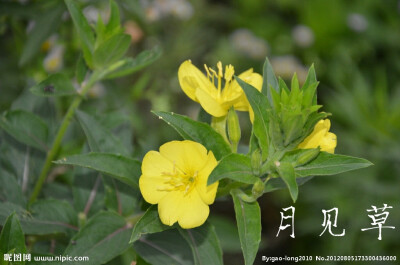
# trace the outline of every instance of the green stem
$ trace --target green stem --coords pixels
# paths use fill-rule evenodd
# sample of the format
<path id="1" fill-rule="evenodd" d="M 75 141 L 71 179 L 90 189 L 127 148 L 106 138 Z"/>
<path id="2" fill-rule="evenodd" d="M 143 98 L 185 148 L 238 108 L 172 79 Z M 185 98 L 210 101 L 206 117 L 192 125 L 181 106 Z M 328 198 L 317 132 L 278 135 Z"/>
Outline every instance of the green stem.
<path id="1" fill-rule="evenodd" d="M 92 86 L 97 80 L 96 76 L 93 74 L 87 83 L 82 89 L 81 93 L 74 99 L 65 115 L 63 120 L 57 133 L 52 145 L 51 149 L 48 151 L 45 162 L 40 175 L 36 183 L 30 198 L 29 200 L 29 204 L 32 204 L 37 198 L 47 177 L 49 171 L 51 167 L 51 164 L 54 158 L 55 158 L 60 146 L 67 129 L 77 109 L 81 103 L 84 97 Z"/>

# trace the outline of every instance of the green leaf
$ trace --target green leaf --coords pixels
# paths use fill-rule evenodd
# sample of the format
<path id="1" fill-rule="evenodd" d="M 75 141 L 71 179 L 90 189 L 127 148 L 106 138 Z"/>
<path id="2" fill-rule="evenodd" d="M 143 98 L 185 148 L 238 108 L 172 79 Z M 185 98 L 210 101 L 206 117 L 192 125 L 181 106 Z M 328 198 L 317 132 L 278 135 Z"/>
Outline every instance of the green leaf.
<path id="1" fill-rule="evenodd" d="M 4 130 L 11 136 L 17 140 L 25 144 L 44 151 L 48 150 L 47 141 L 48 133 L 48 129 L 46 123 L 40 118 L 33 113 L 21 110 L 15 110 L 13 111 L 5 112 L 0 118 L 0 127 Z"/>
<path id="2" fill-rule="evenodd" d="M 232 153 L 222 158 L 222 159 L 215 168 L 210 175 L 208 179 L 208 185 L 225 178 L 228 178 L 237 181 L 249 184 L 254 184 L 258 178 L 254 176 L 252 170 L 251 161 L 249 157 L 241 154 L 236 154 Z"/>
<path id="3" fill-rule="evenodd" d="M 36 55 L 37 55 L 43 42 L 54 32 L 57 30 L 61 22 L 63 12 L 65 11 L 64 4 L 58 3 L 54 6 L 45 11 L 41 11 L 40 13 L 34 21 L 34 26 L 28 34 L 26 42 L 23 49 L 21 57 L 19 63 L 22 66 L 28 63 Z M 29 9 L 27 6 L 23 8 Z"/>
<path id="4" fill-rule="evenodd" d="M 109 69 L 102 79 L 111 79 L 128 75 L 140 70 L 156 61 L 161 55 L 161 50 L 157 47 L 151 50 L 147 50 L 142 52 L 134 58 L 123 59 L 120 65 L 114 69 Z"/>
<path id="5" fill-rule="evenodd" d="M 106 27 L 106 32 L 111 34 L 119 30 L 120 28 L 120 14 L 118 5 L 115 1 L 111 0 L 110 3 L 110 11 L 111 9 L 109 21 Z"/>
<path id="6" fill-rule="evenodd" d="M 26 202 L 21 189 L 21 185 L 18 182 L 16 177 L 0 167 L 0 197 L 2 200 L 4 199 L 9 202 L 22 206 L 25 206 Z"/>
<path id="7" fill-rule="evenodd" d="M 149 207 L 145 213 L 136 224 L 132 232 L 131 238 L 129 243 L 132 243 L 138 240 L 142 235 L 147 234 L 151 234 L 164 231 L 173 228 L 173 226 L 168 226 L 163 224 L 159 218 L 159 215 L 157 209 L 157 205 L 153 205 Z"/>
<path id="8" fill-rule="evenodd" d="M 65 0 L 68 9 L 81 42 L 82 47 L 85 60 L 88 66 L 92 67 L 93 63 L 92 54 L 94 50 L 95 38 L 93 31 L 85 17 L 82 12 L 76 4 L 74 0 Z"/>
<path id="9" fill-rule="evenodd" d="M 311 92 L 307 90 L 316 89 L 312 85 L 312 84 L 317 83 L 318 86 L 315 70 L 314 65 L 312 65 L 309 69 L 306 79 L 305 83 L 303 84 L 302 89 L 303 90 L 308 94 Z M 312 104 L 315 105 L 317 104 L 317 94 L 315 93 L 314 92 L 312 100 Z"/>
<path id="10" fill-rule="evenodd" d="M 84 80 L 86 76 L 88 69 L 86 64 L 82 55 L 80 55 L 78 60 L 77 63 L 75 73 L 76 79 L 79 84 L 81 84 Z"/>
<path id="11" fill-rule="evenodd" d="M 30 91 L 34 94 L 40 96 L 44 96 L 46 97 L 55 96 L 76 95 L 77 93 L 69 78 L 63 74 L 58 73 L 56 74 L 50 75 L 48 78 L 31 88 L 30 87 Z"/>
<path id="12" fill-rule="evenodd" d="M 131 42 L 131 38 L 130 35 L 125 34 L 117 34 L 111 37 L 99 45 L 94 52 L 93 56 L 93 60 L 94 68 L 99 69 L 109 66 L 115 62 L 116 62 L 125 54 L 129 47 Z"/>
<path id="13" fill-rule="evenodd" d="M 77 214 L 68 202 L 49 199 L 47 200 L 39 200 L 31 205 L 29 211 L 27 211 L 20 206 L 8 202 L 0 203 L 0 224 L 4 224 L 6 217 L 13 212 L 15 211 L 20 221 L 21 227 L 25 234 L 41 235 L 61 233 L 70 234 L 78 230 L 77 225 Z"/>
<path id="14" fill-rule="evenodd" d="M 91 218 L 81 230 L 72 238 L 71 242 L 63 254 L 65 256 L 85 256 L 89 257 L 89 261 L 75 262 L 69 264 L 80 264 L 93 265 L 104 264 L 106 263 L 115 257 L 123 253 L 129 246 L 129 235 L 128 231 L 132 227 L 126 223 L 125 220 L 120 216 L 114 213 L 108 212 L 100 212 Z"/>
<path id="15" fill-rule="evenodd" d="M 241 249 L 238 231 L 236 226 L 228 216 L 216 215 L 212 215 L 206 220 L 215 227 L 216 234 L 220 242 L 221 247 L 224 253 L 226 252 L 233 253 L 240 253 Z"/>
<path id="16" fill-rule="evenodd" d="M 104 153 L 93 153 L 78 155 L 69 156 L 57 161 L 53 163 L 65 165 L 79 166 L 92 169 L 111 176 L 129 185 L 134 188 L 138 189 L 139 185 L 138 184 L 139 178 L 141 174 L 141 163 L 138 161 L 128 157 L 116 154 Z"/>
<path id="17" fill-rule="evenodd" d="M 277 166 L 277 170 L 279 174 L 286 184 L 289 190 L 291 196 L 294 202 L 297 200 L 298 194 L 298 187 L 297 185 L 295 171 L 293 165 L 289 162 L 280 162 L 280 166 Z"/>
<path id="18" fill-rule="evenodd" d="M 25 238 L 18 219 L 15 213 L 12 213 L 7 219 L 1 231 L 0 238 L 0 255 L 1 259 L 0 264 L 3 260 L 4 254 L 11 252 L 18 254 L 22 254 L 26 253 Z M 20 262 L 13 262 L 13 264 L 26 264 L 22 261 Z"/>
<path id="19" fill-rule="evenodd" d="M 247 265 L 253 264 L 256 256 L 261 239 L 261 215 L 259 206 L 257 202 L 249 203 L 242 201 L 233 189 L 231 193 L 233 199 L 236 218 L 239 234 L 240 241 L 245 263 Z"/>
<path id="20" fill-rule="evenodd" d="M 249 102 L 254 112 L 254 116 L 253 131 L 259 141 L 260 148 L 261 148 L 263 160 L 267 158 L 269 150 L 269 145 L 268 128 L 270 112 L 271 107 L 266 96 L 264 95 L 255 88 L 249 84 L 237 77 L 235 77 L 237 81 L 244 91 Z"/>
<path id="21" fill-rule="evenodd" d="M 167 264 L 182 265 L 194 265 L 193 256 L 190 248 L 187 243 L 178 231 L 177 229 L 171 229 L 162 232 L 148 235 L 142 237 L 133 244 L 134 249 L 144 260 L 153 265 L 163 265 Z"/>
<path id="22" fill-rule="evenodd" d="M 264 193 L 267 193 L 272 192 L 276 190 L 283 189 L 287 188 L 287 186 L 285 182 L 284 182 L 282 178 L 271 178 L 265 185 L 264 189 Z M 300 186 L 304 184 L 313 178 L 313 176 L 306 177 L 302 177 L 300 178 L 297 174 L 296 177 L 297 186 Z"/>
<path id="23" fill-rule="evenodd" d="M 118 138 L 115 136 L 106 128 L 101 124 L 93 117 L 86 113 L 82 111 L 76 110 L 76 116 L 88 140 L 89 148 L 90 146 L 91 151 L 95 152 L 114 153 L 118 154 L 129 155 L 128 151 Z"/>
<path id="24" fill-rule="evenodd" d="M 263 79 L 262 92 L 268 99 L 271 105 L 273 106 L 274 102 L 273 103 L 272 97 L 271 88 L 275 90 L 275 91 L 279 93 L 280 91 L 278 82 L 272 67 L 267 57 L 266 59 L 263 68 Z"/>
<path id="25" fill-rule="evenodd" d="M 365 159 L 348 156 L 324 152 L 320 152 L 316 159 L 305 165 L 295 168 L 295 172 L 301 177 L 311 176 L 326 175 L 333 175 L 353 170 L 364 168 L 373 165 L 372 163 Z"/>
<path id="26" fill-rule="evenodd" d="M 180 115 L 172 113 L 159 111 L 153 111 L 153 113 L 163 120 L 169 125 L 175 129 L 183 138 L 187 140 L 191 140 L 199 143 L 205 146 L 207 150 L 211 150 L 215 156 L 218 161 L 223 157 L 231 153 L 231 149 L 230 147 L 219 133 L 216 132 L 212 127 L 205 123 L 195 121 L 185 116 Z"/>
<path id="27" fill-rule="evenodd" d="M 203 265 L 201 264 L 214 265 L 223 264 L 222 257 L 222 252 L 217 235 L 216 235 L 214 227 L 207 222 L 199 227 L 192 229 L 179 229 L 180 233 L 190 246 L 191 247 L 194 259 L 196 265 Z"/>

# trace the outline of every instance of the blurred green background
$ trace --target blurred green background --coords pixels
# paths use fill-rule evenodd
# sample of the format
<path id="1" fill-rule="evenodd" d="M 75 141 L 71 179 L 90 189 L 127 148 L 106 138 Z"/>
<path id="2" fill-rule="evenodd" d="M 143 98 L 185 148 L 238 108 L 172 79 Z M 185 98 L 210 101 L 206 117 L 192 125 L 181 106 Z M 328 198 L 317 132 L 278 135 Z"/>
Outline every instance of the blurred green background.
<path id="1" fill-rule="evenodd" d="M 143 49 L 159 45 L 163 50 L 163 55 L 157 62 L 139 73 L 120 79 L 104 82 L 92 89 L 89 100 L 84 103 L 82 109 L 99 114 L 124 112 L 133 129 L 133 135 L 128 136 L 135 156 L 140 158 L 148 151 L 171 139 L 181 139 L 174 131 L 151 114 L 150 110 L 172 111 L 195 118 L 201 108 L 184 95 L 177 80 L 177 69 L 183 61 L 189 59 L 200 68 L 204 64 L 214 66 L 218 61 L 234 65 L 237 74 L 251 67 L 260 74 L 266 55 L 270 60 L 277 75 L 287 80 L 297 71 L 300 81 L 304 80 L 308 67 L 314 62 L 319 82 L 319 103 L 324 105 L 323 110 L 333 114 L 331 131 L 338 135 L 337 153 L 363 157 L 373 162 L 373 167 L 332 177 L 318 177 L 301 187 L 299 199 L 296 205 L 295 227 L 296 239 L 289 238 L 289 231 L 283 231 L 277 239 L 276 235 L 280 222 L 280 210 L 293 204 L 286 190 L 267 195 L 260 199 L 262 211 L 263 241 L 255 264 L 262 264 L 260 256 L 363 255 L 397 255 L 400 247 L 400 97 L 400 2 L 393 0 L 378 1 L 374 0 L 336 1 L 316 0 L 297 1 L 235 0 L 118 0 L 126 32 L 132 36 L 132 46 L 129 53 L 135 55 Z M 79 42 L 64 4 L 57 0 L 35 1 L 0 1 L 0 112 L 19 105 L 16 99 L 29 96 L 26 89 L 44 79 L 48 74 L 61 71 L 72 77 L 80 54 Z M 372 225 L 366 211 L 373 205 L 382 207 L 384 202 L 392 207 L 386 225 L 396 226 L 396 230 L 382 229 L 383 240 L 377 241 L 378 230 L 360 231 Z M 337 206 L 339 210 L 337 233 L 346 228 L 345 237 L 333 237 L 326 233 L 320 237 L 323 228 L 323 209 L 328 210 Z M 107 21 L 108 1 L 82 1 L 81 5 L 88 20 L 94 22 L 101 15 Z M 217 229 L 224 229 L 224 224 L 218 225 L 220 215 L 235 220 L 231 201 L 222 199 L 212 205 L 212 213 Z M 226 237 L 222 243 L 225 250 L 225 264 L 244 264 L 236 244 Z M 69 103 L 68 98 L 54 101 L 56 108 L 49 110 L 31 108 L 36 112 L 51 111 L 58 117 L 62 116 Z M 246 150 L 250 126 L 247 115 L 240 115 L 243 133 L 242 148 Z"/>

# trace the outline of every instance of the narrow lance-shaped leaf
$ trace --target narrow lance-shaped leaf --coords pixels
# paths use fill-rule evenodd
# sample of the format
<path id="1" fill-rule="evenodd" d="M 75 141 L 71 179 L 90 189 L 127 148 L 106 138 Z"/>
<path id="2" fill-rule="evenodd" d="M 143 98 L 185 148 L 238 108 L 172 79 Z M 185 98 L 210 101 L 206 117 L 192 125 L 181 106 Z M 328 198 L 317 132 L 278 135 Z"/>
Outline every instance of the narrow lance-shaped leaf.
<path id="1" fill-rule="evenodd" d="M 25 238 L 18 219 L 16 214 L 12 213 L 7 219 L 1 231 L 0 238 L 0 257 L 2 262 L 3 260 L 4 254 L 11 252 L 18 254 L 26 253 Z M 24 264 L 24 262 L 20 262 L 16 262 L 12 264 Z"/>
<path id="2" fill-rule="evenodd" d="M 231 149 L 222 136 L 218 133 L 209 125 L 205 123 L 194 121 L 187 117 L 180 115 L 172 113 L 166 112 L 157 111 L 152 112 L 169 125 L 175 129 L 184 139 L 189 140 L 195 141 L 204 145 L 207 149 L 212 151 L 218 160 L 227 155 L 231 153 Z"/>
<path id="3" fill-rule="evenodd" d="M 142 235 L 147 234 L 151 234 L 164 231 L 173 228 L 173 226 L 168 226 L 163 224 L 160 219 L 158 213 L 157 209 L 157 205 L 153 205 L 149 207 L 145 213 L 136 224 L 132 232 L 131 238 L 129 243 L 132 243 L 138 240 Z"/>
<path id="4" fill-rule="evenodd" d="M 365 168 L 374 164 L 365 159 L 348 156 L 324 152 L 320 152 L 316 159 L 305 165 L 295 168 L 295 172 L 301 177 L 311 176 L 326 175 L 333 175 L 357 169 Z"/>
<path id="5" fill-rule="evenodd" d="M 102 78 L 105 79 L 111 79 L 128 75 L 140 70 L 156 61 L 161 55 L 161 49 L 157 47 L 147 50 L 142 52 L 134 58 L 130 58 L 124 59 L 115 64 L 121 63 L 117 68 L 107 69 L 107 71 Z"/>
<path id="6" fill-rule="evenodd" d="M 208 179 L 208 183 L 209 185 L 213 183 L 222 179 L 227 178 L 237 181 L 249 184 L 254 184 L 258 178 L 253 175 L 252 167 L 251 162 L 249 157 L 244 155 L 238 154 L 229 154 L 222 159 L 215 168 L 210 175 Z"/>
<path id="7" fill-rule="evenodd" d="M 189 245 L 191 247 L 195 263 L 195 265 L 223 265 L 222 256 L 222 252 L 217 235 L 216 235 L 214 227 L 207 222 L 199 227 L 192 229 L 179 229 L 180 233 Z"/>
<path id="8" fill-rule="evenodd" d="M 237 81 L 244 91 L 249 102 L 254 112 L 254 116 L 253 131 L 259 141 L 259 146 L 261 147 L 263 160 L 267 158 L 269 150 L 269 138 L 268 136 L 269 112 L 267 111 L 271 109 L 271 107 L 266 96 L 261 93 L 255 88 L 249 84 L 237 77 L 235 77 Z"/>
<path id="9" fill-rule="evenodd" d="M 0 118 L 0 127 L 17 140 L 23 143 L 38 149 L 46 151 L 48 148 L 47 144 L 48 130 L 46 123 L 40 118 L 33 113 L 21 110 L 15 110 L 4 113 Z"/>
<path id="10" fill-rule="evenodd" d="M 249 203 L 242 201 L 233 189 L 231 193 L 233 199 L 236 218 L 241 246 L 245 262 L 246 265 L 250 265 L 253 264 L 256 256 L 261 239 L 261 215 L 259 206 L 257 202 Z"/>
<path id="11" fill-rule="evenodd" d="M 273 107 L 274 101 L 273 103 L 271 89 L 273 89 L 278 93 L 280 93 L 278 82 L 272 67 L 267 57 L 266 59 L 263 68 L 263 78 L 262 93 L 267 96 L 268 100 Z"/>
<path id="12" fill-rule="evenodd" d="M 120 33 L 122 34 L 117 34 L 111 37 L 107 40 L 101 44 L 99 46 L 94 52 L 93 57 L 93 64 L 96 69 L 100 69 L 110 65 L 117 61 L 125 54 L 129 47 L 131 42 L 131 38 L 129 35 Z"/>
<path id="13" fill-rule="evenodd" d="M 57 164 L 79 166 L 92 169 L 111 176 L 135 188 L 138 188 L 138 181 L 141 174 L 141 163 L 138 161 L 128 157 L 120 155 L 107 153 L 90 153 L 88 154 L 76 155 L 70 156 L 53 162 Z"/>
<path id="14" fill-rule="evenodd" d="M 315 72 L 314 63 L 309 69 L 306 79 L 305 83 L 303 84 L 302 89 L 303 91 L 304 89 L 305 93 L 309 93 L 308 90 L 313 89 L 315 88 L 311 85 L 317 82 L 316 74 Z M 312 104 L 315 105 L 317 104 L 317 93 L 314 93 L 312 100 Z"/>
<path id="15" fill-rule="evenodd" d="M 93 63 L 92 54 L 94 50 L 95 38 L 94 34 L 88 22 L 82 12 L 77 5 L 74 0 L 65 0 L 68 9 L 72 19 L 75 27 L 78 33 L 79 38 L 81 42 L 83 51 L 84 57 L 89 67 L 92 67 Z"/>
<path id="16" fill-rule="evenodd" d="M 286 189 L 287 187 L 286 183 L 284 182 L 282 178 L 272 178 L 266 183 L 264 189 L 264 193 L 267 193 L 272 192 L 276 190 L 282 189 Z M 313 178 L 315 178 L 313 176 L 303 177 L 299 177 L 297 174 L 296 177 L 297 186 L 300 186 L 304 184 Z"/>
<path id="17" fill-rule="evenodd" d="M 280 162 L 280 164 L 276 166 L 279 176 L 283 179 L 287 186 L 289 190 L 291 196 L 294 202 L 297 200 L 298 194 L 298 188 L 296 180 L 295 172 L 294 168 L 292 164 L 288 162 Z"/>
<path id="18" fill-rule="evenodd" d="M 74 87 L 71 82 L 71 81 L 68 77 L 63 74 L 58 73 L 56 74 L 50 75 L 48 78 L 31 88 L 30 89 L 31 92 L 36 95 L 41 96 L 49 97 L 53 96 L 57 96 L 76 95 L 77 93 L 76 89 Z"/>

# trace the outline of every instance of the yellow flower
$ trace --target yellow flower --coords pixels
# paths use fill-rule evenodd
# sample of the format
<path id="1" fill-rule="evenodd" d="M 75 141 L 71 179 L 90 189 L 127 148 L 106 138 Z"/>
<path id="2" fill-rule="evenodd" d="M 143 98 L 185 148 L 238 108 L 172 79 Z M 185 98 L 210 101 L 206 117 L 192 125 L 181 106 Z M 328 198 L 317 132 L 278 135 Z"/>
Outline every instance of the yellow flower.
<path id="1" fill-rule="evenodd" d="M 305 138 L 303 142 L 299 144 L 298 148 L 302 149 L 306 149 L 315 148 L 319 146 L 321 149 L 321 151 L 325 151 L 330 153 L 334 153 L 335 148 L 337 144 L 337 138 L 335 134 L 330 132 L 329 131 L 331 124 L 329 119 L 324 119 L 326 120 L 320 120 L 315 126 L 313 131 L 309 136 Z"/>
<path id="2" fill-rule="evenodd" d="M 218 73 L 205 65 L 207 76 L 206 76 L 196 67 L 189 60 L 182 63 L 178 71 L 178 78 L 182 89 L 188 97 L 200 104 L 206 112 L 215 117 L 221 117 L 226 116 L 229 109 L 233 106 L 236 110 L 245 111 L 249 111 L 250 106 L 242 89 L 233 77 L 234 75 L 234 68 L 231 64 L 225 67 L 225 72 L 223 75 L 223 69 L 221 61 L 217 63 Z M 262 76 L 254 72 L 251 68 L 238 76 L 239 78 L 252 85 L 260 91 L 262 86 Z M 223 80 L 224 78 L 224 87 L 222 87 Z"/>
<path id="3" fill-rule="evenodd" d="M 186 140 L 184 141 L 171 141 L 161 146 L 159 152 L 155 151 L 151 151 L 146 154 L 142 163 L 142 174 L 139 180 L 139 186 L 144 199 L 151 204 L 158 204 L 158 210 L 161 221 L 165 224 L 171 226 L 177 221 L 182 228 L 187 229 L 197 227 L 203 224 L 206 220 L 209 214 L 209 205 L 214 202 L 218 186 L 218 182 L 211 185 L 207 186 L 207 181 L 210 174 L 217 164 L 217 162 L 211 150 L 207 153 L 206 148 L 201 144 L 191 141 Z"/>

